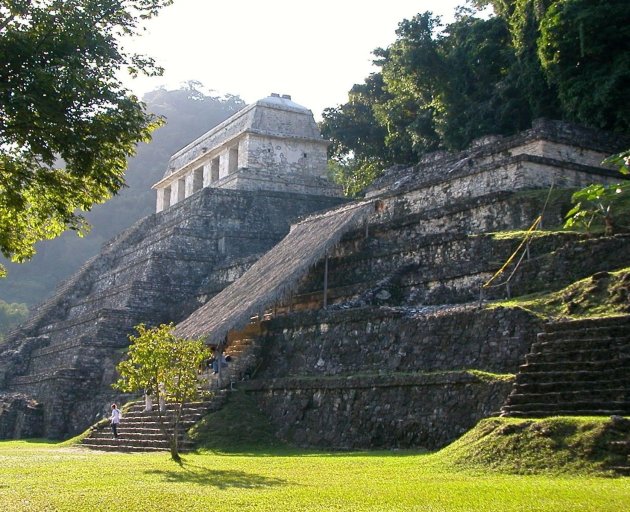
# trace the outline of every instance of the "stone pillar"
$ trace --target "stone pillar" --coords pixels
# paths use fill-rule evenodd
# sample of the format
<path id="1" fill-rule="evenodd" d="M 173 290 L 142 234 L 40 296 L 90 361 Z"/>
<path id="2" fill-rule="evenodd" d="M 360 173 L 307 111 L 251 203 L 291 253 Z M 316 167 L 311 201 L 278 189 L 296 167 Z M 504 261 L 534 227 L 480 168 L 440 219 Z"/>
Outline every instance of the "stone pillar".
<path id="1" fill-rule="evenodd" d="M 203 187 L 207 187 L 210 186 L 211 180 L 211 162 L 207 162 L 203 167 Z"/>
<path id="2" fill-rule="evenodd" d="M 219 161 L 219 180 L 229 175 L 229 149 L 220 154 Z"/>
<path id="3" fill-rule="evenodd" d="M 238 168 L 238 164 L 239 154 L 238 146 L 229 149 L 228 164 L 228 174 L 232 174 L 236 172 Z"/>
<path id="4" fill-rule="evenodd" d="M 172 182 L 170 188 L 171 192 L 170 196 L 170 200 L 169 204 L 172 205 L 176 204 L 178 202 L 179 190 L 179 181 L 177 180 Z"/>
<path id="5" fill-rule="evenodd" d="M 170 200 L 171 190 L 170 186 L 169 187 L 157 189 L 156 213 L 162 211 L 170 206 Z"/>
<path id="6" fill-rule="evenodd" d="M 191 196 L 194 192 L 194 172 L 190 172 L 190 173 L 186 175 L 184 179 L 185 181 L 185 197 L 187 197 Z"/>

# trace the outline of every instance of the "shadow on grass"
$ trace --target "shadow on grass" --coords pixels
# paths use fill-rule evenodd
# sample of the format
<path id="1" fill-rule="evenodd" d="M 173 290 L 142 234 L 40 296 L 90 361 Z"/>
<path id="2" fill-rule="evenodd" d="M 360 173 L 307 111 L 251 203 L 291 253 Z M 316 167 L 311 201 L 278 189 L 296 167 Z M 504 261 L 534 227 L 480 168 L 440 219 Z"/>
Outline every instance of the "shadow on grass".
<path id="1" fill-rule="evenodd" d="M 393 450 L 382 449 L 366 450 L 368 449 L 344 450 L 303 448 L 288 446 L 277 447 L 255 446 L 223 446 L 221 447 L 201 447 L 194 452 L 199 454 L 210 453 L 217 456 L 260 457 L 326 457 L 330 458 L 337 457 L 401 457 L 427 455 L 435 452 L 420 448 L 412 449 L 391 449 Z"/>
<path id="2" fill-rule="evenodd" d="M 166 482 L 193 484 L 204 486 L 213 486 L 219 489 L 238 488 L 248 489 L 261 488 L 284 485 L 288 482 L 285 480 L 252 474 L 241 471 L 229 470 L 216 470 L 183 462 L 178 470 L 154 470 L 144 471 L 148 475 L 155 475 L 164 478 Z"/>
<path id="3" fill-rule="evenodd" d="M 9 439 L 5 441 L 7 441 L 19 444 L 23 444 L 27 445 L 34 444 L 46 444 L 52 446 L 57 446 L 63 443 L 58 440 L 53 440 L 45 438 L 28 438 L 26 439 Z"/>

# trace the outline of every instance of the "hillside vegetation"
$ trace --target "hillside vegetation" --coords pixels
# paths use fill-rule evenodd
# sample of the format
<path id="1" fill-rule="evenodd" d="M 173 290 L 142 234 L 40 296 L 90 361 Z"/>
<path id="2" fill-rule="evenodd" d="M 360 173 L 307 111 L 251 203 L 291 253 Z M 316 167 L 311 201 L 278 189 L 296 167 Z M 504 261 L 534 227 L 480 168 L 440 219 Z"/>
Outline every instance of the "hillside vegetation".
<path id="1" fill-rule="evenodd" d="M 454 21 L 447 24 L 431 12 L 424 12 L 400 22 L 394 43 L 373 51 L 376 71 L 352 87 L 344 104 L 326 109 L 323 114 L 322 134 L 331 140 L 332 173 L 349 194 L 357 194 L 386 168 L 394 164 L 413 165 L 422 155 L 438 150 L 458 150 L 468 147 L 474 140 L 487 135 L 510 135 L 529 128 L 535 118 L 561 119 L 606 130 L 629 134 L 630 119 L 626 85 L 630 76 L 630 5 L 624 0 L 474 0 L 457 9 Z M 492 6 L 495 15 L 488 16 L 477 9 Z"/>

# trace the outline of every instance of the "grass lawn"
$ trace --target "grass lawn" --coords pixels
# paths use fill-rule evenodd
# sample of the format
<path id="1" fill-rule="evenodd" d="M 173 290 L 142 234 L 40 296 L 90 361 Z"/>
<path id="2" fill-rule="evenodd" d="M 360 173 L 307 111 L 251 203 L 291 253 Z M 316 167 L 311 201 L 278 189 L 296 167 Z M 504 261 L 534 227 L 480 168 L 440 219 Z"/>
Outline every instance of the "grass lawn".
<path id="1" fill-rule="evenodd" d="M 171 461 L 167 454 L 130 454 L 95 452 L 79 447 L 32 441 L 2 441 L 0 445 L 0 511 L 34 511 L 258 511 L 489 511 L 618 512 L 630 509 L 630 479 L 599 476 L 566 476 L 550 474 L 522 475 L 453 469 L 445 464 L 440 452 L 431 454 L 404 451 L 390 452 L 325 453 L 321 452 L 291 451 L 240 453 L 207 453 L 186 454 L 182 466 Z"/>

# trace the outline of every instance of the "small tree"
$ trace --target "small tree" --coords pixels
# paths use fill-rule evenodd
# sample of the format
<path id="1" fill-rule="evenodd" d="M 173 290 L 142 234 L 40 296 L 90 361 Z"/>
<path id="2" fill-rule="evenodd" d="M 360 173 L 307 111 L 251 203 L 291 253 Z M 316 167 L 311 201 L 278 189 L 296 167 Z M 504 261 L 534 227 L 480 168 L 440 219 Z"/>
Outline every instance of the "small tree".
<path id="1" fill-rule="evenodd" d="M 158 421 L 160 428 L 170 445 L 171 457 L 180 462 L 179 449 L 179 435 L 181 415 L 184 403 L 200 398 L 198 370 L 204 360 L 209 359 L 210 351 L 201 340 L 180 338 L 173 334 L 173 324 L 165 324 L 152 328 L 147 328 L 143 323 L 135 327 L 139 335 L 131 335 L 127 357 L 116 367 L 121 377 L 112 387 L 124 392 L 132 392 L 143 391 L 155 395 L 159 402 L 161 398 L 174 405 L 172 424 L 172 431 L 168 429 L 167 418 L 162 410 L 158 407 Z"/>
<path id="2" fill-rule="evenodd" d="M 630 192 L 630 182 L 625 182 L 610 185 L 592 184 L 572 194 L 572 202 L 574 206 L 565 216 L 565 228 L 580 226 L 589 231 L 594 221 L 602 221 L 606 235 L 613 235 L 616 229 L 617 212 L 615 211 Z M 629 174 L 630 160 L 630 149 L 605 159 L 604 163 L 617 165 L 621 174 Z"/>

